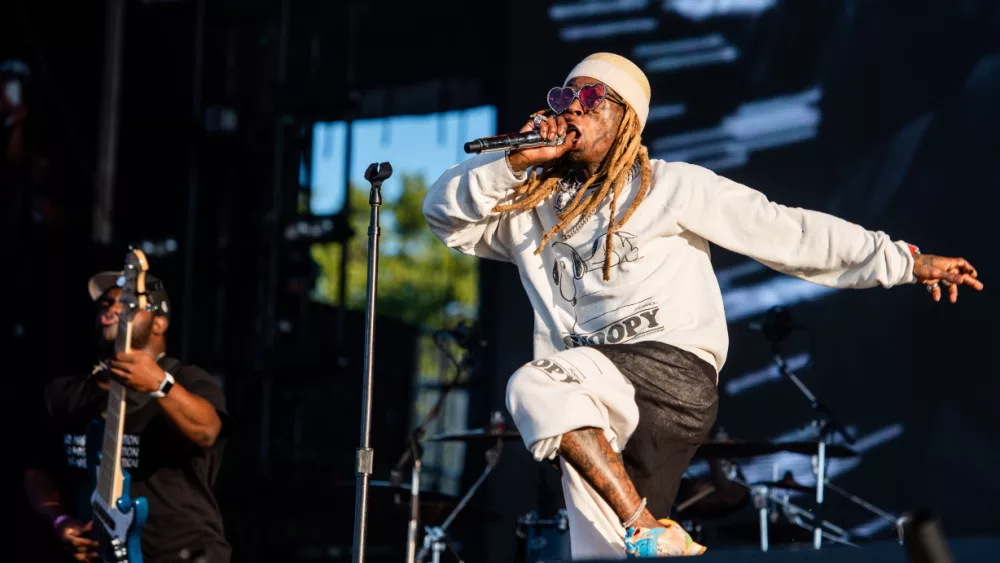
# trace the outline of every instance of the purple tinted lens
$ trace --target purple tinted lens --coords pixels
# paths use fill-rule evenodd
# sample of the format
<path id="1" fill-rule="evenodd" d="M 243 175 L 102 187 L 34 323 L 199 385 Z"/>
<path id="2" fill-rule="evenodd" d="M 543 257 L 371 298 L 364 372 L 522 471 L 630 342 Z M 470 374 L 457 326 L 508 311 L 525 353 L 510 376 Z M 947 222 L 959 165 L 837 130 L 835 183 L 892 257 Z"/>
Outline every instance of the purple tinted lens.
<path id="1" fill-rule="evenodd" d="M 548 94 L 548 106 L 557 114 L 561 114 L 571 105 L 575 97 L 575 93 L 572 89 L 568 88 L 553 87 Z"/>

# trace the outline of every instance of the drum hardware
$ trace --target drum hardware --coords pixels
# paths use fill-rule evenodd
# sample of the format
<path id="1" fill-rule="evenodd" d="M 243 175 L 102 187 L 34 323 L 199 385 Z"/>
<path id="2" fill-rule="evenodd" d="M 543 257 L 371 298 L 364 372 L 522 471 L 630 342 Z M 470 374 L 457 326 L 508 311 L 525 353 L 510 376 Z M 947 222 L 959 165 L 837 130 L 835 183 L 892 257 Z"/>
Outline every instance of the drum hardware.
<path id="1" fill-rule="evenodd" d="M 686 509 L 700 500 L 708 496 L 716 491 L 714 486 L 709 485 L 708 487 L 697 493 L 676 507 L 676 512 L 682 512 Z"/>
<path id="2" fill-rule="evenodd" d="M 826 488 L 840 495 L 849 501 L 861 507 L 886 520 L 896 527 L 900 545 L 904 544 L 903 528 L 908 518 L 906 515 L 898 516 L 883 510 L 859 497 L 835 485 L 827 478 L 825 485 Z"/>
<path id="3" fill-rule="evenodd" d="M 818 416 L 813 422 L 817 430 L 816 441 L 785 443 L 744 445 L 743 451 L 758 451 L 756 455 L 786 451 L 812 455 L 816 484 L 814 488 L 801 485 L 787 472 L 781 481 L 749 484 L 742 483 L 750 489 L 759 515 L 761 551 L 768 550 L 768 525 L 774 522 L 772 506 L 780 507 L 783 514 L 792 524 L 813 531 L 813 549 L 820 549 L 824 537 L 833 542 L 858 547 L 849 540 L 849 533 L 824 519 L 823 513 L 826 488 L 899 526 L 899 518 L 831 484 L 827 476 L 828 458 L 858 456 L 855 451 L 848 447 L 828 443 L 836 434 L 849 445 L 854 445 L 855 439 L 829 409 L 808 388 L 789 367 L 782 354 L 780 344 L 793 330 L 806 328 L 792 322 L 790 314 L 782 306 L 770 309 L 758 329 L 769 342 L 774 361 L 780 374 L 794 385 L 809 402 L 811 408 Z M 788 491 L 810 492 L 815 489 L 815 509 L 811 512 L 798 507 L 788 500 Z M 725 448 L 721 443 L 710 445 L 705 451 L 712 453 L 712 447 Z M 728 451 L 739 451 L 734 445 Z M 764 451 L 774 447 L 776 451 Z"/>
<path id="4" fill-rule="evenodd" d="M 817 441 L 771 442 L 754 442 L 723 440 L 705 441 L 697 450 L 694 458 L 711 459 L 715 458 L 726 459 L 747 458 L 768 455 L 785 452 L 807 455 L 815 455 L 817 448 Z M 855 451 L 848 447 L 840 445 L 826 444 L 826 458 L 846 458 L 860 455 Z"/>
<path id="5" fill-rule="evenodd" d="M 749 503 L 749 491 L 734 479 L 742 475 L 737 464 L 726 460 L 713 458 L 708 461 L 710 473 L 691 479 L 683 479 L 678 490 L 678 496 L 682 501 L 674 507 L 675 520 L 681 518 L 700 520 L 714 520 L 723 518 L 733 513 Z"/>
<path id="6" fill-rule="evenodd" d="M 761 482 L 754 483 L 754 486 L 764 486 L 773 489 L 780 489 L 801 492 L 812 492 L 815 488 L 803 485 L 795 481 L 791 471 L 786 471 L 781 481 Z"/>
<path id="7" fill-rule="evenodd" d="M 454 509 L 440 526 L 426 526 L 423 546 L 416 556 L 416 563 L 422 563 L 429 552 L 433 563 L 440 563 L 442 552 L 446 549 L 454 556 L 459 563 L 463 563 L 460 555 L 448 539 L 447 532 L 448 528 L 494 468 L 498 462 L 502 450 L 505 432 L 502 413 L 494 411 L 491 416 L 491 427 L 483 433 L 490 434 L 495 438 L 495 445 L 486 452 L 486 466 L 483 472 L 462 498 Z"/>
<path id="8" fill-rule="evenodd" d="M 403 497 L 411 498 L 412 485 L 408 484 L 398 485 L 388 481 L 371 480 L 369 484 L 370 492 L 369 496 L 373 498 L 377 497 L 389 502 L 372 502 L 371 504 L 380 504 L 384 505 L 395 504 L 401 504 Z M 448 505 L 453 507 L 457 501 L 457 497 L 446 493 L 425 491 L 418 492 L 420 506 L 425 507 L 436 505 Z M 343 487 L 356 486 L 356 481 L 346 481 L 339 484 Z"/>
<path id="9" fill-rule="evenodd" d="M 476 428 L 460 431 L 440 434 L 427 438 L 431 441 L 454 441 L 469 442 L 488 441 L 498 439 L 510 440 L 521 437 L 519 433 L 516 429 L 506 429 Z"/>
<path id="10" fill-rule="evenodd" d="M 461 361 L 455 358 L 441 342 L 446 335 L 455 338 L 451 331 L 441 330 L 434 333 L 434 343 L 456 368 L 455 376 L 442 388 L 435 404 L 428 413 L 424 421 L 414 429 L 409 438 L 409 445 L 390 472 L 391 486 L 400 491 L 402 478 L 402 468 L 411 457 L 413 461 L 409 491 L 412 491 L 410 502 L 410 513 L 407 528 L 406 563 L 414 563 L 416 558 L 416 547 L 419 528 L 421 494 L 420 483 L 424 450 L 421 441 L 429 424 L 438 416 L 450 392 L 461 380 L 465 369 L 470 365 L 469 354 Z M 398 505 L 400 495 L 396 493 L 395 500 Z"/>
<path id="11" fill-rule="evenodd" d="M 818 526 L 816 525 L 817 517 L 810 512 L 791 503 L 785 494 L 785 496 L 774 499 L 781 508 L 783 514 L 788 521 L 804 529 L 812 530 L 814 535 L 821 532 L 822 536 L 836 543 L 859 548 L 860 546 L 850 541 L 850 533 L 826 520 L 822 520 Z M 813 524 L 806 523 L 804 519 L 812 520 Z"/>
<path id="12" fill-rule="evenodd" d="M 819 416 L 814 422 L 818 430 L 814 447 L 816 452 L 816 496 L 815 517 L 822 523 L 824 503 L 824 489 L 826 481 L 827 460 L 834 447 L 827 443 L 834 434 L 838 435 L 851 446 L 855 443 L 854 438 L 827 406 L 820 402 L 817 398 L 789 367 L 780 350 L 780 343 L 793 330 L 800 327 L 792 323 L 790 314 L 784 307 L 775 307 L 768 311 L 761 331 L 770 344 L 774 360 L 780 374 L 790 381 L 809 402 L 812 409 Z M 818 550 L 821 546 L 823 537 L 822 526 L 815 526 L 814 531 L 813 547 Z"/>
<path id="13" fill-rule="evenodd" d="M 750 487 L 754 506 L 758 511 L 760 528 L 759 533 L 761 552 L 767 552 L 769 548 L 769 538 L 768 527 L 771 522 L 769 521 L 768 506 L 767 487 L 759 486 Z"/>
<path id="14" fill-rule="evenodd" d="M 568 514 L 566 509 L 561 509 L 552 518 L 539 518 L 539 514 L 533 511 L 518 518 L 515 534 L 518 539 L 518 555 L 516 563 L 538 563 L 542 561 L 550 562 L 570 560 L 570 549 L 568 532 L 569 528 Z"/>
<path id="15" fill-rule="evenodd" d="M 850 541 L 848 532 L 832 523 L 825 520 L 821 520 L 821 527 L 815 524 L 816 516 L 812 513 L 793 504 L 789 499 L 788 493 L 764 484 L 745 484 L 750 490 L 754 506 L 758 513 L 758 532 L 761 551 L 766 553 L 769 549 L 771 534 L 771 526 L 777 523 L 779 513 L 784 516 L 787 522 L 799 528 L 812 532 L 813 537 L 818 533 L 833 542 L 854 547 L 860 547 Z M 805 520 L 813 521 L 808 524 Z"/>

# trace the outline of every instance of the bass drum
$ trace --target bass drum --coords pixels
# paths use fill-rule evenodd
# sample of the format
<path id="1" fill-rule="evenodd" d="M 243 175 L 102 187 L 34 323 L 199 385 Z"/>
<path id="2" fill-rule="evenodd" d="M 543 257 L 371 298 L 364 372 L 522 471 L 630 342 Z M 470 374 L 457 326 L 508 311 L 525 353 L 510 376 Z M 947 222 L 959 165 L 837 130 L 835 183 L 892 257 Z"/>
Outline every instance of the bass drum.
<path id="1" fill-rule="evenodd" d="M 570 543 L 568 517 L 564 508 L 549 518 L 540 518 L 537 512 L 532 512 L 518 518 L 516 533 L 518 543 L 515 563 L 535 563 L 565 561 L 570 561 Z"/>

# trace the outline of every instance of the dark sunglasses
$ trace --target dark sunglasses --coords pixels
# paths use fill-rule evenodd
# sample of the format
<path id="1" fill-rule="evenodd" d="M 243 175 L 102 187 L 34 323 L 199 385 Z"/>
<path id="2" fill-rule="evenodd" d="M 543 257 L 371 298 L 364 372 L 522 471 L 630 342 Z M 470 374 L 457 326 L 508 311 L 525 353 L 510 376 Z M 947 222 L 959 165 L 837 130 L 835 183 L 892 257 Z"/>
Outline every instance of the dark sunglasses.
<path id="1" fill-rule="evenodd" d="M 550 108 L 556 114 L 560 114 L 566 111 L 573 101 L 578 99 L 583 107 L 589 111 L 596 109 L 608 94 L 606 86 L 602 83 L 596 83 L 594 84 L 587 84 L 575 91 L 571 88 L 567 87 L 554 87 L 549 90 L 547 98 L 548 104 Z"/>

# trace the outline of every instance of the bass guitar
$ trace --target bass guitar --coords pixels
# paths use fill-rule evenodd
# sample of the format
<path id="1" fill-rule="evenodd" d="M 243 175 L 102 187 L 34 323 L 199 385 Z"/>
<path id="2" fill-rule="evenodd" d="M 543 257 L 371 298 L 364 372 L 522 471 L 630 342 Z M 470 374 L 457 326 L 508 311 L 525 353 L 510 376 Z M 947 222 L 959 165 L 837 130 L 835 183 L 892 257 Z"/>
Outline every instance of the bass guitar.
<path id="1" fill-rule="evenodd" d="M 98 542 L 99 562 L 104 563 L 142 563 L 140 534 L 148 515 L 148 506 L 145 498 L 130 498 L 130 475 L 122 464 L 122 449 L 126 411 L 126 388 L 111 378 L 109 382 L 109 398 L 103 424 L 95 420 L 94 429 L 104 437 L 99 441 L 93 432 L 87 441 L 89 463 L 93 492 L 90 501 L 93 517 L 93 539 Z M 120 299 L 122 305 L 114 347 L 115 353 L 131 351 L 133 321 L 136 313 L 147 308 L 148 303 L 145 292 L 145 278 L 148 266 L 144 252 L 131 248 L 126 257 L 122 277 L 119 282 L 122 292 Z M 100 452 L 92 451 L 97 443 L 101 443 Z"/>

